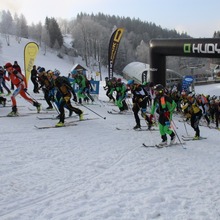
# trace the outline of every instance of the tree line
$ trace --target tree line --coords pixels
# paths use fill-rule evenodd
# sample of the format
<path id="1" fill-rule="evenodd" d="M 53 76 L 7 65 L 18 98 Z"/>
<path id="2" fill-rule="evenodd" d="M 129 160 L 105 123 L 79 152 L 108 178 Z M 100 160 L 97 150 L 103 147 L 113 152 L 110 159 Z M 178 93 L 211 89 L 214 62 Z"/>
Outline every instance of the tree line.
<path id="1" fill-rule="evenodd" d="M 151 22 L 142 21 L 138 19 L 127 17 L 112 16 L 101 13 L 95 14 L 78 13 L 76 18 L 69 20 L 61 18 L 50 18 L 46 17 L 44 25 L 40 22 L 36 24 L 27 25 L 27 21 L 24 15 L 19 15 L 15 14 L 12 16 L 9 10 L 7 11 L 4 10 L 0 12 L 0 32 L 4 35 L 8 45 L 10 45 L 10 35 L 15 35 L 19 43 L 21 38 L 27 38 L 35 40 L 45 51 L 45 55 L 48 48 L 52 48 L 59 52 L 57 55 L 61 58 L 65 54 L 71 57 L 81 56 L 84 60 L 87 67 L 98 65 L 102 65 L 106 66 L 108 63 L 108 49 L 111 33 L 118 27 L 126 29 L 125 30 L 119 46 L 117 57 L 115 64 L 114 71 L 120 74 L 124 67 L 129 63 L 135 61 L 149 63 L 149 41 L 154 38 L 191 38 L 187 33 L 178 33 L 175 29 L 171 30 L 166 29 Z M 179 66 L 181 66 L 180 59 L 173 58 L 169 58 L 168 62 L 169 68 L 175 69 Z M 72 37 L 71 48 L 65 46 L 63 36 L 68 35 Z M 219 36 L 219 32 L 215 32 L 213 37 Z"/>

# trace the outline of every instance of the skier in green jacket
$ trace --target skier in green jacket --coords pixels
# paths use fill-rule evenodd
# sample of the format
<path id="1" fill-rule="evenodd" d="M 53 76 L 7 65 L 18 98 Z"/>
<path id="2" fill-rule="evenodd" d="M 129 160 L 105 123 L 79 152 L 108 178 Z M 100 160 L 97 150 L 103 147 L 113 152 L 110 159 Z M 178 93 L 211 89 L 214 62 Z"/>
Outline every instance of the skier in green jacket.
<path id="1" fill-rule="evenodd" d="M 162 141 L 159 145 L 159 147 L 162 147 L 167 145 L 167 134 L 171 136 L 170 144 L 174 144 L 175 142 L 175 136 L 176 138 L 174 131 L 170 129 L 170 125 L 172 118 L 172 114 L 177 106 L 175 102 L 172 98 L 165 94 L 164 88 L 163 85 L 159 84 L 155 86 L 154 85 L 154 89 L 156 97 L 155 96 L 151 111 L 150 119 L 151 121 L 155 112 L 159 114 L 159 118 L 158 120 L 159 124 L 159 128 L 162 140 Z"/>

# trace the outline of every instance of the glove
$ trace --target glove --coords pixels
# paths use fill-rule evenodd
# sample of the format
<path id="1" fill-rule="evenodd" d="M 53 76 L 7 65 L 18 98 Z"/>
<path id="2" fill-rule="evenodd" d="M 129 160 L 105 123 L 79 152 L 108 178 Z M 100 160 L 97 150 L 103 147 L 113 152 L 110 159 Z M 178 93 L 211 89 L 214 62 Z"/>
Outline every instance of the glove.
<path id="1" fill-rule="evenodd" d="M 27 92 L 27 88 L 22 89 L 25 91 L 23 92 Z"/>
<path id="2" fill-rule="evenodd" d="M 55 100 L 54 96 L 51 96 L 49 97 L 50 101 L 55 102 Z"/>
<path id="3" fill-rule="evenodd" d="M 170 112 L 166 111 L 168 112 L 164 112 L 164 116 L 168 119 L 170 118 Z"/>
<path id="4" fill-rule="evenodd" d="M 149 118 L 149 119 L 151 123 L 154 116 L 151 114 Z"/>
<path id="5" fill-rule="evenodd" d="M 166 126 L 170 127 L 170 121 L 166 121 L 165 124 Z"/>
<path id="6" fill-rule="evenodd" d="M 140 103 L 144 100 L 141 98 L 140 98 L 138 99 L 138 103 Z"/>

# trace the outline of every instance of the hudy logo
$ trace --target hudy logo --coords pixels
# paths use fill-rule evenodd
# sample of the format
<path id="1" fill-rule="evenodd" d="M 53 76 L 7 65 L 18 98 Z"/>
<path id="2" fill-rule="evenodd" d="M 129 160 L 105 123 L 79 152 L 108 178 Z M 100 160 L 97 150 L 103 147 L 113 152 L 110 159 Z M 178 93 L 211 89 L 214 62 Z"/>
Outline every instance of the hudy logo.
<path id="1" fill-rule="evenodd" d="M 195 53 L 212 54 L 216 54 L 214 53 L 220 54 L 220 45 L 219 47 L 218 43 L 207 43 L 203 44 L 201 43 L 195 44 L 187 43 L 185 44 L 184 45 L 184 53 Z"/>

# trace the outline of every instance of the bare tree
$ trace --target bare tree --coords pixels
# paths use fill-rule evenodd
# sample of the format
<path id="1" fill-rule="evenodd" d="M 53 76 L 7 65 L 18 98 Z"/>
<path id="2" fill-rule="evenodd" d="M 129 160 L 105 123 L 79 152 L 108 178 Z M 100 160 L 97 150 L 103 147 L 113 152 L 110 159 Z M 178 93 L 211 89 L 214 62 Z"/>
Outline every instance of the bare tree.
<path id="1" fill-rule="evenodd" d="M 103 42 L 107 43 L 106 35 L 107 29 L 91 19 L 90 17 L 85 17 L 81 20 L 77 20 L 73 23 L 72 32 L 72 36 L 74 40 L 74 44 L 78 49 L 78 51 L 85 61 L 87 66 L 91 65 L 90 64 L 90 59 L 92 56 L 95 60 L 99 59 L 100 61 L 101 54 L 97 53 L 101 53 L 101 49 Z"/>
<path id="2" fill-rule="evenodd" d="M 14 33 L 13 32 L 13 19 L 9 10 L 6 12 L 4 9 L 2 12 L 0 27 L 1 33 L 3 33 L 5 36 L 6 42 L 9 47 L 10 45 L 10 34 Z"/>
<path id="3" fill-rule="evenodd" d="M 149 63 L 149 45 L 147 44 L 142 40 L 140 43 L 141 44 L 137 46 L 136 51 L 136 57 L 138 61 L 145 63 Z"/>
<path id="4" fill-rule="evenodd" d="M 50 37 L 48 31 L 45 27 L 43 27 L 42 32 L 42 42 L 44 42 L 44 55 L 46 55 L 47 47 L 48 46 L 50 45 Z"/>

